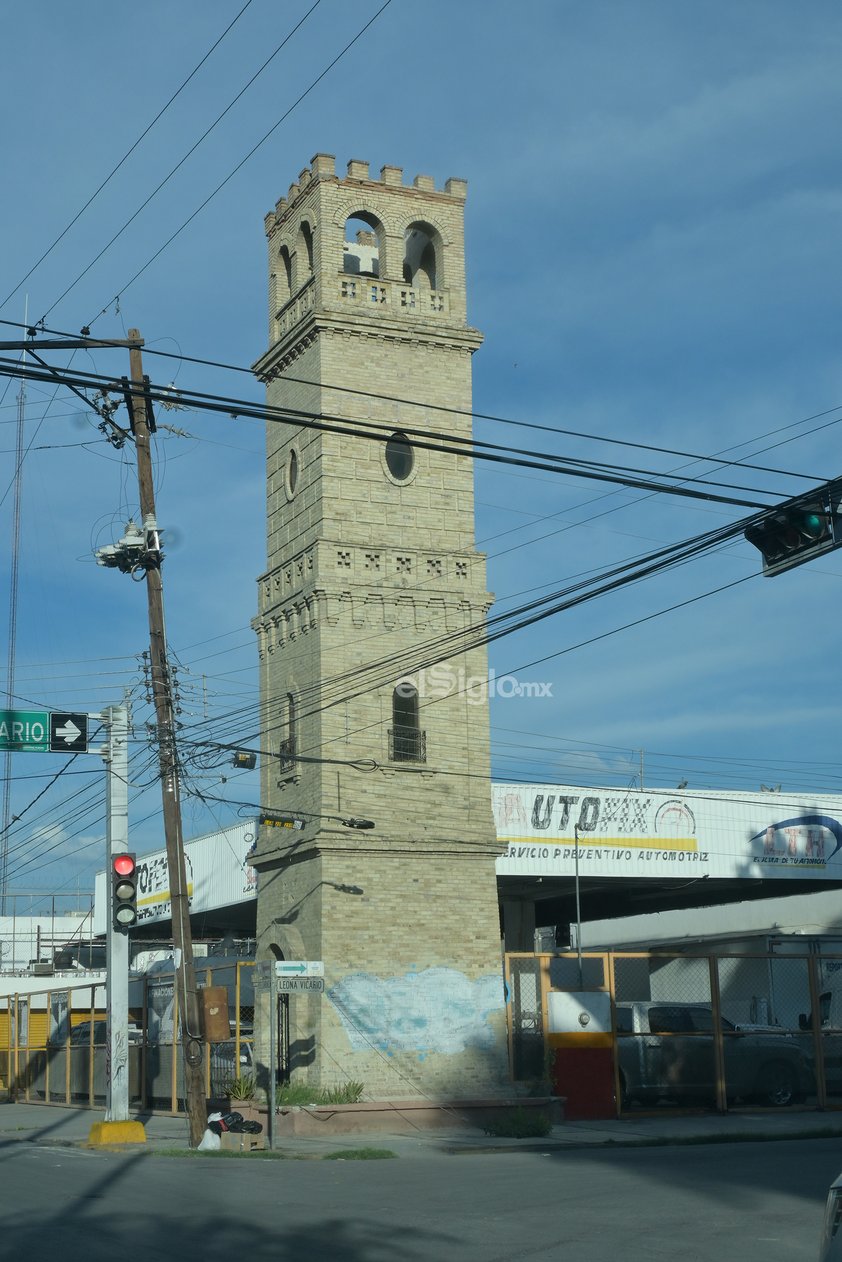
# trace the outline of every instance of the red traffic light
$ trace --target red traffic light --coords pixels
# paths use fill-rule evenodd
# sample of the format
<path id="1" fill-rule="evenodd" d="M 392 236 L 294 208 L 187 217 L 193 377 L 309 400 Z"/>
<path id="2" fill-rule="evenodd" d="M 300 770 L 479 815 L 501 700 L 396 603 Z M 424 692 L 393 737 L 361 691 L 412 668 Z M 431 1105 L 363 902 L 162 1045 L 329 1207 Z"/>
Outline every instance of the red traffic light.
<path id="1" fill-rule="evenodd" d="M 136 867 L 136 862 L 134 856 L 127 853 L 122 853 L 115 856 L 112 861 L 112 865 L 114 873 L 122 877 L 129 877 L 134 874 Z"/>
<path id="2" fill-rule="evenodd" d="M 137 870 L 136 855 L 128 852 L 119 852 L 111 857 L 111 902 L 114 928 L 125 931 L 137 923 Z"/>

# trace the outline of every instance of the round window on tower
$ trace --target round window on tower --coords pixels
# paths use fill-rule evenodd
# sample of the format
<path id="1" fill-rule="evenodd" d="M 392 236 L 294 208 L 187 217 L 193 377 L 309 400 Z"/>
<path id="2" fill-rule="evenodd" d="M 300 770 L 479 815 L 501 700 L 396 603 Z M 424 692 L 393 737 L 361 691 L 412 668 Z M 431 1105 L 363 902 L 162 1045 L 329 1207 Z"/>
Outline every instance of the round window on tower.
<path id="1" fill-rule="evenodd" d="M 393 433 L 385 445 L 385 461 L 388 472 L 392 480 L 398 483 L 405 483 L 410 479 L 414 471 L 415 461 L 413 448 L 405 433 Z"/>
<path id="2" fill-rule="evenodd" d="M 286 496 L 288 500 L 292 499 L 295 493 L 298 481 L 299 465 L 298 453 L 293 446 L 289 451 L 285 468 L 284 480 Z"/>

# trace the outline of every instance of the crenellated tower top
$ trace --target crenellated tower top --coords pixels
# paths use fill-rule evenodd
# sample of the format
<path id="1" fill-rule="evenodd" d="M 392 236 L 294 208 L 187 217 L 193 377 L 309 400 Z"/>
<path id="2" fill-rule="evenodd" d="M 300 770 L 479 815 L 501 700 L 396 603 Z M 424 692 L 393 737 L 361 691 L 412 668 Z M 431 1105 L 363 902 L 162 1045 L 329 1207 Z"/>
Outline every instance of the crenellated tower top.
<path id="1" fill-rule="evenodd" d="M 304 321 L 315 312 L 402 324 L 425 325 L 442 329 L 466 328 L 464 249 L 464 206 L 467 193 L 466 180 L 451 178 L 438 190 L 432 177 L 420 174 L 407 186 L 401 167 L 384 165 L 378 178 L 371 177 L 368 162 L 351 159 L 344 179 L 336 175 L 333 155 L 317 154 L 264 219 L 269 248 L 270 296 L 270 360 L 277 364 L 279 344 L 297 336 Z"/>

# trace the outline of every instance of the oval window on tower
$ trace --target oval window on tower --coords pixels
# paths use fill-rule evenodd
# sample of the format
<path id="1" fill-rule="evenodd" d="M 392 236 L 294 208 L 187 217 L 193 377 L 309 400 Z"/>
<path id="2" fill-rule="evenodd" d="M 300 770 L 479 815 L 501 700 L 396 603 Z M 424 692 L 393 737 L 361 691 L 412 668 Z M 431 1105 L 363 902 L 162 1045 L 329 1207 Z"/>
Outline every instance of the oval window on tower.
<path id="1" fill-rule="evenodd" d="M 293 498 L 297 485 L 299 465 L 297 452 L 295 448 L 291 448 L 287 460 L 285 475 L 285 488 L 287 497 L 290 501 Z"/>
<path id="2" fill-rule="evenodd" d="M 394 433 L 387 441 L 385 448 L 385 457 L 387 469 L 392 477 L 396 482 L 404 482 L 408 480 L 413 472 L 414 462 L 414 454 L 412 446 L 406 435 L 401 433 Z"/>

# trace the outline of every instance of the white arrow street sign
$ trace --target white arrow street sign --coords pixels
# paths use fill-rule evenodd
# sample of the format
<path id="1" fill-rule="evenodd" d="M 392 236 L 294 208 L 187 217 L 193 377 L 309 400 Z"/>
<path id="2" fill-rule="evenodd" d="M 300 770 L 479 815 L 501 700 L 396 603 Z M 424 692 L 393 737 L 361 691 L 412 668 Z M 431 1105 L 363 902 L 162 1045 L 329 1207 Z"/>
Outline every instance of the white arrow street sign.
<path id="1" fill-rule="evenodd" d="M 324 977 L 324 963 L 320 961 L 276 961 L 275 966 L 276 977 Z"/>
<path id="2" fill-rule="evenodd" d="M 81 735 L 81 730 L 74 724 L 72 720 L 68 719 L 63 726 L 56 729 L 56 735 L 63 740 L 69 745 L 74 743 Z"/>

